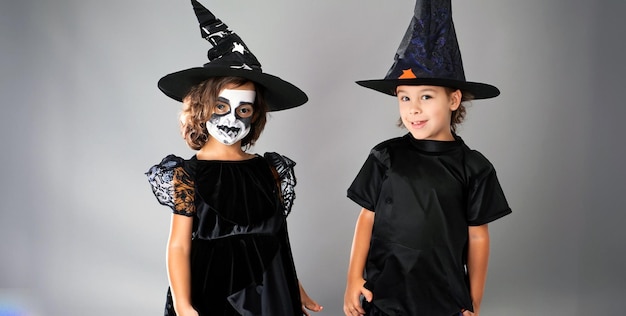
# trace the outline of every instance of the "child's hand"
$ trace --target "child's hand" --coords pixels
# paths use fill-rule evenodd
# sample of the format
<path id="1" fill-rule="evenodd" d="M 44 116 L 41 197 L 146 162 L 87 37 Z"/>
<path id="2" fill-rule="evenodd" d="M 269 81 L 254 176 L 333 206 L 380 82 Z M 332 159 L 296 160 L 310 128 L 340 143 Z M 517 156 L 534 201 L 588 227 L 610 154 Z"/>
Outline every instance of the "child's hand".
<path id="1" fill-rule="evenodd" d="M 346 316 L 351 316 L 364 315 L 365 312 L 361 305 L 360 300 L 360 296 L 363 295 L 367 302 L 371 302 L 373 298 L 373 293 L 365 288 L 363 285 L 365 284 L 365 279 L 359 278 L 348 282 L 345 293 L 344 298 L 344 305 L 343 309 Z"/>
<path id="2" fill-rule="evenodd" d="M 186 305 L 188 306 L 175 308 L 175 311 L 178 316 L 199 316 L 198 312 L 190 305 Z"/>
<path id="3" fill-rule="evenodd" d="M 462 311 L 462 316 L 479 316 L 479 312 L 476 308 L 475 312 L 470 312 L 472 311 L 466 310 Z"/>
<path id="4" fill-rule="evenodd" d="M 316 301 L 310 298 L 304 289 L 301 284 L 299 284 L 300 294 L 302 307 L 302 311 L 304 315 L 309 316 L 308 310 L 315 312 L 320 312 L 323 308 L 323 306 L 319 305 Z"/>

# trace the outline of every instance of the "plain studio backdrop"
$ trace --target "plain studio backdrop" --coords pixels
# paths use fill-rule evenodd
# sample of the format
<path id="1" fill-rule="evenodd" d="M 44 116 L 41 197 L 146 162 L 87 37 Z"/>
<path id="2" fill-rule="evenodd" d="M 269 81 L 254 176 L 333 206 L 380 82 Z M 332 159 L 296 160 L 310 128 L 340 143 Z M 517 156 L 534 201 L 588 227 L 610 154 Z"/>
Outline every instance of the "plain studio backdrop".
<path id="1" fill-rule="evenodd" d="M 157 204 L 143 173 L 167 154 L 193 155 L 178 134 L 177 115 L 181 106 L 161 93 L 155 84 L 166 73 L 204 64 L 209 44 L 202 39 L 189 1 L 62 0 L 54 1 L 3 1 L 0 5 L 1 180 L 0 201 L 0 315 L 161 315 L 167 286 L 165 252 L 170 220 L 169 210 Z M 606 315 L 622 313 L 626 295 L 625 206 L 626 188 L 624 106 L 625 43 L 623 39 L 625 2 L 609 0 L 594 1 L 562 0 L 545 1 L 486 0 L 482 1 L 453 1 L 453 12 L 468 80 L 495 84 L 503 91 L 499 98 L 473 102 L 459 133 L 469 145 L 485 154 L 495 166 L 514 213 L 491 224 L 492 251 L 482 315 Z M 288 223 L 299 277 L 311 296 L 326 307 L 319 315 L 341 315 L 345 278 L 354 226 L 360 208 L 344 195 L 371 148 L 381 141 L 407 132 L 395 126 L 398 114 L 396 99 L 355 85 L 354 80 L 382 78 L 392 63 L 393 56 L 411 18 L 414 4 L 412 0 L 377 1 L 203 0 L 204 4 L 241 36 L 261 62 L 265 71 L 291 81 L 307 92 L 311 101 L 299 108 L 271 114 L 268 125 L 253 152 L 277 151 L 297 161 L 297 199 Z"/>

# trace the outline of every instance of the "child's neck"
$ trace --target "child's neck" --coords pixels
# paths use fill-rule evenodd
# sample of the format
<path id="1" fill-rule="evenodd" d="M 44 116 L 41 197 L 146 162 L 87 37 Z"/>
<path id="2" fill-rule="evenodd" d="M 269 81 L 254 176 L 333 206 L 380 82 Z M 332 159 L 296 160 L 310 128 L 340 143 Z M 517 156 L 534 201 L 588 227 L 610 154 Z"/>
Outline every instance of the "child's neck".
<path id="1" fill-rule="evenodd" d="M 230 161 L 245 160 L 254 157 L 254 155 L 244 152 L 241 146 L 241 142 L 238 142 L 232 145 L 226 145 L 218 141 L 213 138 L 209 138 L 206 144 L 197 152 L 196 157 L 200 160 L 226 160 Z"/>

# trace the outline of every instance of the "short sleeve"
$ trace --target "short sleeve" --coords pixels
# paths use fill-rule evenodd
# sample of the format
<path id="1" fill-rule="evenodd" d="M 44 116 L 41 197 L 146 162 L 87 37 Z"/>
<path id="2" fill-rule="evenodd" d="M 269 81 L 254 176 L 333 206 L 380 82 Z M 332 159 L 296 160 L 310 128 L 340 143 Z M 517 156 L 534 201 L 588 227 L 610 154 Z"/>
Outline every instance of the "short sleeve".
<path id="1" fill-rule="evenodd" d="M 291 211 L 295 197 L 295 186 L 297 183 L 294 171 L 295 162 L 287 157 L 274 152 L 269 152 L 264 154 L 264 157 L 273 168 L 277 175 L 278 180 L 280 184 L 281 194 L 281 199 L 283 203 L 284 214 L 288 215 Z"/>
<path id="2" fill-rule="evenodd" d="M 375 211 L 375 209 L 382 185 L 385 179 L 389 161 L 387 151 L 374 148 L 371 152 L 347 191 L 347 197 L 362 207 L 371 211 Z"/>
<path id="3" fill-rule="evenodd" d="M 467 221 L 469 226 L 479 226 L 493 221 L 511 213 L 511 209 L 508 204 L 498 179 L 494 168 L 488 161 L 485 168 L 484 168 L 470 180 L 470 185 L 468 195 L 468 204 Z"/>
<path id="4" fill-rule="evenodd" d="M 157 200 L 161 204 L 170 207 L 173 213 L 192 217 L 195 213 L 194 194 L 194 184 L 188 173 L 183 167 L 184 159 L 173 155 L 168 155 L 158 164 L 153 166 L 145 173 L 148 177 L 148 181 Z"/>

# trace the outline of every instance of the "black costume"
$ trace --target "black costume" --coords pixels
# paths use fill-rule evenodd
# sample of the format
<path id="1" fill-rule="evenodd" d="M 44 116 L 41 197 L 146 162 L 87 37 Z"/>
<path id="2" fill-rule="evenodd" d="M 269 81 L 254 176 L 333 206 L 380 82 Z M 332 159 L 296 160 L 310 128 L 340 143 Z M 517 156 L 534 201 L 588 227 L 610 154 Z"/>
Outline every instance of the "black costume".
<path id="1" fill-rule="evenodd" d="M 171 207 L 174 213 L 186 216 L 193 216 L 193 227 L 191 255 L 191 286 L 192 304 L 201 316 L 246 315 L 302 315 L 298 283 L 287 233 L 286 218 L 290 211 L 294 196 L 295 178 L 293 172 L 294 161 L 275 153 L 267 153 L 248 160 L 238 161 L 212 161 L 198 160 L 195 156 L 188 160 L 171 155 L 163 159 L 161 163 L 152 167 L 147 174 L 155 195 L 161 204 Z M 165 315 L 175 315 L 171 296 L 168 289 Z"/>
<path id="2" fill-rule="evenodd" d="M 374 315 L 377 309 L 388 315 L 405 315 L 450 316 L 464 309 L 473 310 L 469 289 L 469 282 L 465 267 L 467 258 L 468 226 L 482 225 L 506 215 L 511 212 L 496 176 L 495 170 L 489 161 L 478 152 L 468 148 L 458 136 L 452 141 L 417 140 L 409 134 L 383 142 L 374 147 L 358 175 L 348 190 L 348 197 L 364 208 L 376 213 L 365 271 L 366 287 L 374 293 L 369 315 Z"/>

